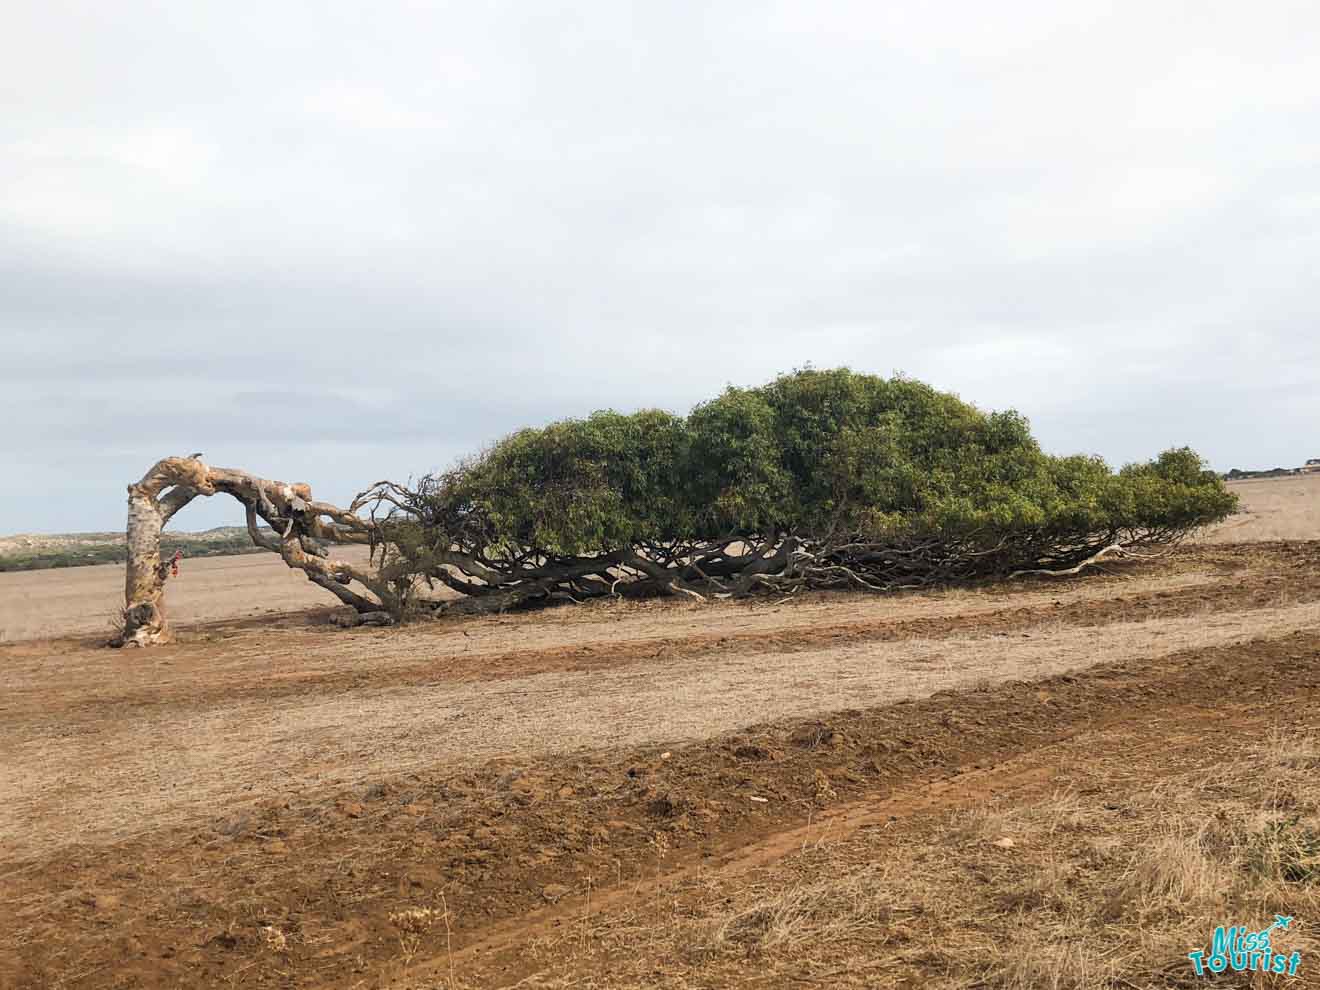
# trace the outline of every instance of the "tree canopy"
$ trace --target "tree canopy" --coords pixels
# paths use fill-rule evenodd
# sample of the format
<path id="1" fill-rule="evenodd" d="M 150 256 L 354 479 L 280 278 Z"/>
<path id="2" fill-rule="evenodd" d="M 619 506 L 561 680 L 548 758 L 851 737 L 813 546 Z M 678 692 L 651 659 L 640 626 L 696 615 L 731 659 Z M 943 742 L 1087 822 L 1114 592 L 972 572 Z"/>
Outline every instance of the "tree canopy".
<path id="1" fill-rule="evenodd" d="M 414 567 L 477 597 L 518 588 L 536 598 L 556 591 L 572 597 L 634 589 L 738 591 L 761 585 L 784 587 L 847 585 L 888 588 L 1025 570 L 1072 567 L 1109 547 L 1129 549 L 1174 541 L 1233 512 L 1236 496 L 1186 447 L 1115 471 L 1096 455 L 1054 456 L 1043 452 L 1018 412 L 988 412 L 909 377 L 884 378 L 841 369 L 806 369 L 755 388 L 731 388 L 682 417 L 655 409 L 626 414 L 608 410 L 518 431 L 443 474 L 428 477 L 397 506 L 391 536 Z"/>

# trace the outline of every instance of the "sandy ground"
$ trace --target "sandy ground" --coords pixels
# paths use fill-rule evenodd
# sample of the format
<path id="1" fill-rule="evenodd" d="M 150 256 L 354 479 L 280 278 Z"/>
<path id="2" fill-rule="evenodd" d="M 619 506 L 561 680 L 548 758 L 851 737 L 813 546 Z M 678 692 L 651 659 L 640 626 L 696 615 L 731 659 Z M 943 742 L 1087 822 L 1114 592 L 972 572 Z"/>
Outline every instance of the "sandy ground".
<path id="1" fill-rule="evenodd" d="M 1206 533 L 1201 539 L 1207 542 L 1227 543 L 1267 540 L 1320 540 L 1320 473 L 1302 476 L 1230 482 L 1228 486 L 1241 499 L 1242 511 Z"/>
<path id="2" fill-rule="evenodd" d="M 0 642 L 51 636 L 110 633 L 115 616 L 123 605 L 124 567 L 115 563 L 82 567 L 0 573 Z M 184 624 L 291 610 L 334 603 L 324 591 L 309 583 L 303 573 L 292 571 L 274 554 L 252 554 L 184 560 L 179 577 L 169 581 L 167 601 L 172 621 Z M 351 547 L 341 553 L 347 559 L 366 559 L 366 548 Z"/>

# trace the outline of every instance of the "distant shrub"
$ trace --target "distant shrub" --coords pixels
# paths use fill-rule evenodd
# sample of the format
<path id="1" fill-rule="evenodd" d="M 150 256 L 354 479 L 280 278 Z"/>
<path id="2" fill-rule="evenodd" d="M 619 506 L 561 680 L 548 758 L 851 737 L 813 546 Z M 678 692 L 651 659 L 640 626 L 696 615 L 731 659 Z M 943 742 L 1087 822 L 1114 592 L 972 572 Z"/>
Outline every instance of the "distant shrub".
<path id="1" fill-rule="evenodd" d="M 125 562 L 127 552 L 125 544 L 91 543 L 56 549 L 32 549 L 0 556 L 0 572 L 63 568 Z M 234 535 L 219 539 L 200 540 L 195 537 L 162 537 L 160 554 L 167 559 L 180 549 L 186 557 L 199 557 L 242 554 L 261 552 L 260 548 L 254 547 L 246 534 L 236 531 Z"/>

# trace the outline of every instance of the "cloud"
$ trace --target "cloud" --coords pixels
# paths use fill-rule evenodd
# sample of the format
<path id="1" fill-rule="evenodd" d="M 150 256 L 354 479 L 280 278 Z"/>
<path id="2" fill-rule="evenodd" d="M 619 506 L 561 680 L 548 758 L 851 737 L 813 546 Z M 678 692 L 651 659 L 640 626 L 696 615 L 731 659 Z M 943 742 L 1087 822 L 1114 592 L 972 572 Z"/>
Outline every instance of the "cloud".
<path id="1" fill-rule="evenodd" d="M 342 496 L 381 475 L 425 472 L 516 427 L 606 406 L 685 409 L 729 383 L 752 384 L 807 362 L 917 375 L 988 408 L 1022 408 L 1050 449 L 1098 451 L 1117 463 L 1191 441 L 1220 468 L 1294 462 L 1313 455 L 1320 367 L 1312 277 L 1320 256 L 1320 204 L 1314 184 L 1320 75 L 1311 50 L 1320 15 L 1311 4 L 1166 6 L 1130 3 L 876 4 L 378 4 L 171 5 L 132 0 L 117 5 L 20 3 L 0 40 L 0 414 L 25 426 L 0 439 L 0 531 L 118 526 L 123 486 L 160 454 L 190 449 Z M 210 524 L 210 507 L 191 508 L 181 525 Z M 39 503 L 26 494 L 37 475 L 52 495 Z"/>

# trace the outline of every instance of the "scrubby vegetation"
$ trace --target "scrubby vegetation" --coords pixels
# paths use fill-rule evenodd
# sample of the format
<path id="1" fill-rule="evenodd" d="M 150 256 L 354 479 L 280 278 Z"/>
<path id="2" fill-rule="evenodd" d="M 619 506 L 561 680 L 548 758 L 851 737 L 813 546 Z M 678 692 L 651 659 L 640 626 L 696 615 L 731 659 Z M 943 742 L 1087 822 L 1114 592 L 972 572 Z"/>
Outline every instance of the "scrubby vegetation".
<path id="1" fill-rule="evenodd" d="M 609 411 L 515 433 L 473 459 L 411 487 L 382 485 L 367 499 L 387 514 L 378 529 L 394 577 L 416 574 L 464 593 L 476 607 L 505 607 L 535 598 L 664 593 L 735 595 L 757 590 L 844 587 L 888 590 L 1038 570 L 1058 571 L 1083 566 L 1103 555 L 1168 544 L 1233 512 L 1237 500 L 1191 449 L 1172 450 L 1115 472 L 1098 456 L 1051 457 L 1040 449 L 1023 417 L 1014 412 L 988 413 L 918 381 L 808 368 L 752 389 L 732 388 L 683 417 L 651 409 L 627 415 Z"/>
<path id="2" fill-rule="evenodd" d="M 1301 469 L 1277 467 L 1273 469 L 1259 470 L 1246 470 L 1234 468 L 1222 476 L 1226 480 L 1244 480 L 1264 478 L 1274 478 L 1295 476 L 1302 473 Z"/>
<path id="3" fill-rule="evenodd" d="M 128 556 L 123 534 L 98 534 L 73 534 L 61 537 L 31 538 L 31 546 L 18 545 L 16 540 L 8 541 L 9 545 L 0 550 L 0 572 L 62 568 L 111 563 L 123 563 Z M 226 527 L 205 533 L 166 535 L 161 542 L 161 553 L 168 559 L 177 551 L 190 558 L 262 552 L 262 548 L 253 545 L 245 528 Z"/>

